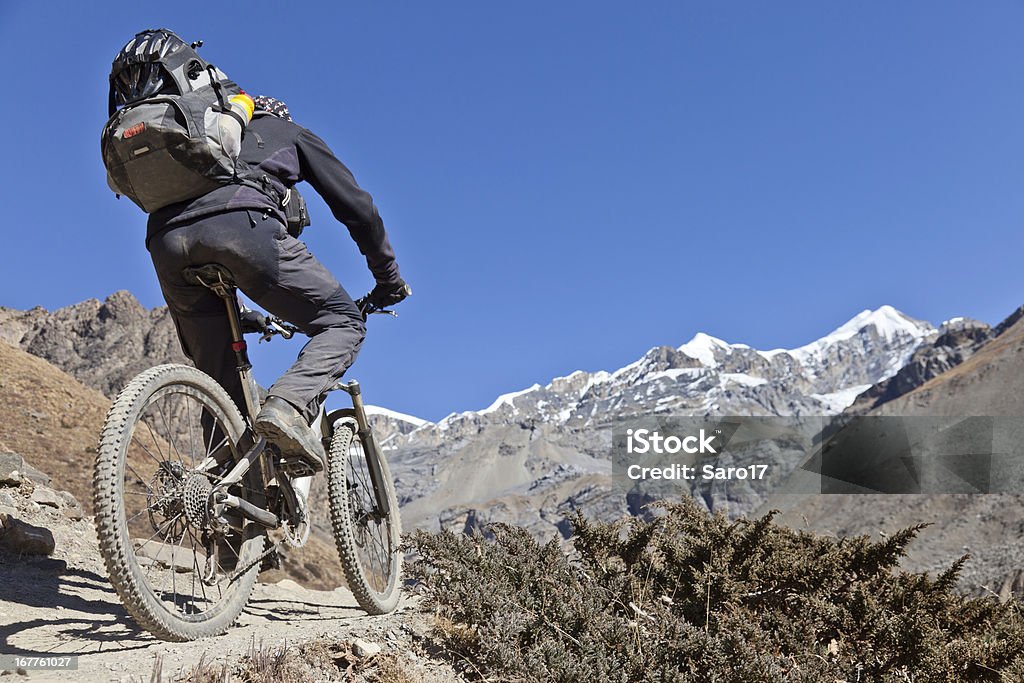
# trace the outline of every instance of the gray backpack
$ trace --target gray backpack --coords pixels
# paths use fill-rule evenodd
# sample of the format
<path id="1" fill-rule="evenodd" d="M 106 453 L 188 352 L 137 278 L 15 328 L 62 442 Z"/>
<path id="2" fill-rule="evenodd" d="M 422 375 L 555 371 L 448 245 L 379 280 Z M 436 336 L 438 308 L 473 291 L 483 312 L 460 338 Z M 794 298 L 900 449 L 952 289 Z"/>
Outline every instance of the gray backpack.
<path id="1" fill-rule="evenodd" d="M 220 71 L 200 58 L 194 49 L 168 30 L 143 31 L 125 46 L 114 61 L 111 74 L 110 117 L 101 135 L 101 150 L 109 185 L 116 194 L 126 196 L 148 214 L 171 204 L 201 196 L 225 184 L 240 183 L 264 189 L 244 162 L 238 161 L 243 131 L 252 115 L 252 100 Z M 126 101 L 123 86 L 115 93 L 118 78 L 133 68 L 136 80 L 142 72 L 158 84 L 154 95 L 140 88 L 136 99 Z"/>

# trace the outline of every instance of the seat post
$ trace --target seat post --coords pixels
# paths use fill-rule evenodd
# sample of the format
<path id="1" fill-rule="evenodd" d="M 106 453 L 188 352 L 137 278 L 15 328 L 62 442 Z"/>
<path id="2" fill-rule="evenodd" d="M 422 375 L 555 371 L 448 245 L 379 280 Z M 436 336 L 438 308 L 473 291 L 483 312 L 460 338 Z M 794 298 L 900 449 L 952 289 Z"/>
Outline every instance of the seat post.
<path id="1" fill-rule="evenodd" d="M 208 264 L 203 266 L 186 268 L 183 272 L 183 276 L 187 282 L 208 288 L 224 301 L 231 332 L 231 348 L 235 355 L 236 365 L 240 378 L 245 401 L 245 408 L 252 421 L 260 411 L 259 390 L 251 372 L 252 366 L 247 353 L 247 346 L 243 334 L 236 285 L 231 273 L 224 267 L 218 264 Z"/>
<path id="2" fill-rule="evenodd" d="M 253 421 L 260 410 L 258 389 L 252 373 L 252 365 L 247 353 L 247 346 L 242 331 L 236 288 L 230 287 L 223 291 L 214 290 L 224 301 L 231 331 L 231 348 L 235 355 L 237 369 L 239 374 L 249 416 Z"/>

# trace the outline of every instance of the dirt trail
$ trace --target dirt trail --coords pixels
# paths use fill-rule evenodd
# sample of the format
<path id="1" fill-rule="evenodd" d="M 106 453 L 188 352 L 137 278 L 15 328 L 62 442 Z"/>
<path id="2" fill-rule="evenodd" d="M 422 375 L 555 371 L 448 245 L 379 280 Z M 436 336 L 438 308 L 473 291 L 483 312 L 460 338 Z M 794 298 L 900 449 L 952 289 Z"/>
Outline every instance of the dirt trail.
<path id="1" fill-rule="evenodd" d="M 28 656 L 78 654 L 78 672 L 28 670 L 27 681 L 129 681 L 148 681 L 157 656 L 163 660 L 164 680 L 173 680 L 200 660 L 237 662 L 248 653 L 254 641 L 270 648 L 286 642 L 296 644 L 320 638 L 342 641 L 362 639 L 413 660 L 425 680 L 457 680 L 448 666 L 409 654 L 415 641 L 428 627 L 428 616 L 421 611 L 415 598 L 405 597 L 397 612 L 383 617 L 367 617 L 346 588 L 324 591 L 308 590 L 287 579 L 274 584 L 258 583 L 249 604 L 236 625 L 221 637 L 187 643 L 165 643 L 140 630 L 126 613 L 108 580 L 97 550 L 94 528 L 90 518 L 71 521 L 52 508 L 35 505 L 18 489 L 5 488 L 8 493 L 17 491 L 17 516 L 27 523 L 51 529 L 57 545 L 52 557 L 19 557 L 0 549 L 0 654 Z"/>

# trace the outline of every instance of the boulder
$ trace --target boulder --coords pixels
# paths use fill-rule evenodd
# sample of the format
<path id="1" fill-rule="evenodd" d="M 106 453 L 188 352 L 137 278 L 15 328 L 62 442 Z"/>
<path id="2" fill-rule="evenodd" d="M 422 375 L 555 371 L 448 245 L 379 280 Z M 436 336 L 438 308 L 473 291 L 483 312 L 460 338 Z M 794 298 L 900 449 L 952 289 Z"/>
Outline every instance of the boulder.
<path id="1" fill-rule="evenodd" d="M 51 555 L 55 549 L 55 540 L 52 532 L 48 529 L 28 524 L 9 514 L 4 514 L 3 528 L 0 532 L 0 546 L 11 552 L 21 555 Z"/>
<path id="2" fill-rule="evenodd" d="M 81 506 L 75 497 L 67 491 L 59 491 L 57 494 L 61 502 L 61 508 L 65 516 L 72 521 L 77 521 L 84 518 L 84 512 Z"/>
<path id="3" fill-rule="evenodd" d="M 51 479 L 48 475 L 37 469 L 30 464 L 25 462 L 21 473 L 24 479 L 27 479 L 38 485 L 46 486 L 50 484 Z"/>
<path id="4" fill-rule="evenodd" d="M 30 497 L 30 500 L 42 506 L 46 506 L 54 508 L 61 508 L 61 503 L 57 493 L 51 489 L 41 486 L 35 489 Z"/>

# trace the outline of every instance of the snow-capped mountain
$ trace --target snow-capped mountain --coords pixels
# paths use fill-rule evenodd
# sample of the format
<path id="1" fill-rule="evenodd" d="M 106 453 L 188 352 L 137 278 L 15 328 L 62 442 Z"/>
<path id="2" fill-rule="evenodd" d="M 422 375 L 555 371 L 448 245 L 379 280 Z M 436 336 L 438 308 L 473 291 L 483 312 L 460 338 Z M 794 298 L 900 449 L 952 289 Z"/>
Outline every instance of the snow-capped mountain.
<path id="1" fill-rule="evenodd" d="M 406 420 L 417 425 L 412 442 L 435 436 L 445 438 L 467 426 L 473 431 L 490 422 L 539 422 L 579 429 L 615 418 L 644 414 L 818 415 L 838 413 L 869 387 L 895 374 L 924 341 L 935 336 L 937 330 L 927 322 L 915 320 L 886 305 L 874 311 L 866 310 L 826 336 L 796 349 L 755 350 L 745 344 L 732 344 L 702 333 L 677 348 L 664 346 L 652 348 L 638 360 L 616 371 L 577 372 L 501 396 L 485 409 L 451 414 L 436 424 L 405 416 Z"/>
<path id="2" fill-rule="evenodd" d="M 693 415 L 829 415 L 841 412 L 862 392 L 895 374 L 921 346 L 937 336 L 933 325 L 908 317 L 888 305 L 875 310 L 866 310 L 823 337 L 799 348 L 762 351 L 700 333 L 680 347 L 653 347 L 638 360 L 616 371 L 577 372 L 498 397 L 491 405 L 480 410 L 451 414 L 435 424 L 380 414 L 373 421 L 383 432 L 407 520 L 413 525 L 458 527 L 503 518 L 540 529 L 561 519 L 561 512 L 581 505 L 581 494 L 609 514 L 627 509 L 627 501 L 608 499 L 610 425 L 625 418 L 656 414 Z"/>

